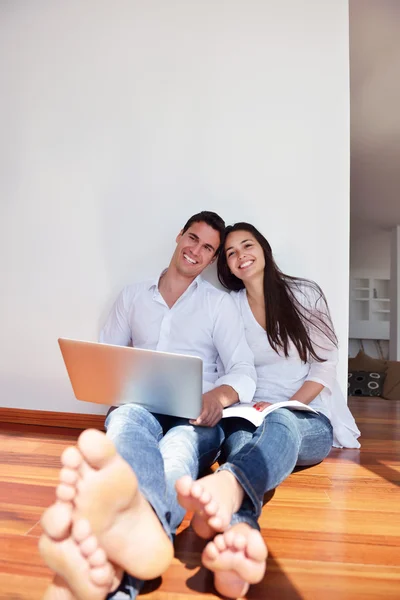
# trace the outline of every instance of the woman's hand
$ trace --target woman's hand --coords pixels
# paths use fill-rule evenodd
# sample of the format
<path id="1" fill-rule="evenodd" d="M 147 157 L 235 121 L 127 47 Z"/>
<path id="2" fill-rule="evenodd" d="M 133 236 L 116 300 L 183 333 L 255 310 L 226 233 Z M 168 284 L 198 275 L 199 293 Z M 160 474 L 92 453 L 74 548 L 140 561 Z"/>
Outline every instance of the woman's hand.
<path id="1" fill-rule="evenodd" d="M 257 403 L 253 405 L 256 410 L 261 411 L 268 407 L 272 405 L 272 403 L 266 402 L 260 401 L 262 402 L 257 402 Z"/>

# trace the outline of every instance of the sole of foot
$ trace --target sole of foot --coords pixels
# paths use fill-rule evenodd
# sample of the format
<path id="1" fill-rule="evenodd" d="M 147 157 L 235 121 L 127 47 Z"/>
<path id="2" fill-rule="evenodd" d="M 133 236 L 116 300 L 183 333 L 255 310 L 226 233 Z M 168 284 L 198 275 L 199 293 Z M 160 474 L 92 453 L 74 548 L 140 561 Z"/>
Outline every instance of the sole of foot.
<path id="1" fill-rule="evenodd" d="M 260 532 L 243 523 L 238 523 L 225 532 L 216 536 L 213 541 L 208 543 L 202 552 L 202 563 L 208 569 L 214 572 L 214 584 L 217 591 L 222 595 L 228 598 L 242 598 L 248 591 L 251 584 L 259 583 L 264 577 L 268 552 Z"/>
<path id="2" fill-rule="evenodd" d="M 46 511 L 41 521 L 44 532 L 39 541 L 39 550 L 44 560 L 56 575 L 54 580 L 47 590 L 43 600 L 102 600 L 111 592 L 117 588 L 122 577 L 121 569 L 116 570 L 108 560 L 104 550 L 99 546 L 97 538 L 92 534 L 89 523 L 84 520 L 78 520 L 72 525 L 72 512 L 71 507 L 62 503 L 57 503 Z"/>
<path id="3" fill-rule="evenodd" d="M 214 536 L 216 532 L 223 532 L 228 528 L 231 520 L 232 514 L 240 508 L 244 494 L 235 477 L 229 471 L 223 470 L 195 481 L 188 476 L 183 477 L 177 481 L 176 488 L 178 500 L 182 507 L 194 513 L 191 523 L 193 529 L 201 538 L 208 539 Z"/>
<path id="4" fill-rule="evenodd" d="M 104 433 L 96 430 L 86 430 L 80 435 L 76 447 L 70 447 L 65 450 L 62 456 L 63 467 L 60 472 L 60 482 L 56 492 L 59 501 L 74 503 L 74 519 L 85 518 L 90 524 L 91 530 L 97 537 L 109 560 L 139 579 L 151 579 L 159 576 L 166 570 L 173 558 L 173 547 L 152 507 L 140 492 L 136 476 L 127 462 L 118 455 L 114 446 Z"/>

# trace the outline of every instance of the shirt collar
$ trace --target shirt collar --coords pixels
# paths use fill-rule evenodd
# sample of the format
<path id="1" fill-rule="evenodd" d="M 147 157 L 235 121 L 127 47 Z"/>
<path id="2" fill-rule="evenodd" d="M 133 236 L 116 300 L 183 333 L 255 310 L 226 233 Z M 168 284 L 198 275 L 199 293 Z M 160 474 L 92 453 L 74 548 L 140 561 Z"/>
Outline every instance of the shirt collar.
<path id="1" fill-rule="evenodd" d="M 150 290 L 156 288 L 154 289 L 158 289 L 158 285 L 159 281 L 162 276 L 167 270 L 167 268 L 165 268 L 161 273 L 160 275 L 152 279 L 149 284 L 148 289 Z"/>
<path id="2" fill-rule="evenodd" d="M 161 277 L 166 273 L 167 269 L 168 268 L 165 268 L 158 277 L 155 278 L 150 281 L 148 289 L 150 290 L 153 289 L 157 289 L 158 291 L 158 285 Z M 188 287 L 189 290 L 192 287 L 196 287 L 196 288 L 200 286 L 204 280 L 201 275 L 198 275 L 192 282 Z"/>

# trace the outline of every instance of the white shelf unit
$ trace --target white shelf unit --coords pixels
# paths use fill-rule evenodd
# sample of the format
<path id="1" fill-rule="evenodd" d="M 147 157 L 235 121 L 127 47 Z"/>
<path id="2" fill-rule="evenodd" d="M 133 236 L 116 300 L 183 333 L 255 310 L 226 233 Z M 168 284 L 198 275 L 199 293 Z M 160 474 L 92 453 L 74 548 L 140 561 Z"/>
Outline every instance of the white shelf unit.
<path id="1" fill-rule="evenodd" d="M 389 340 L 390 334 L 390 309 L 389 286 L 390 280 L 372 277 L 357 277 L 350 280 L 350 306 L 349 339 Z"/>

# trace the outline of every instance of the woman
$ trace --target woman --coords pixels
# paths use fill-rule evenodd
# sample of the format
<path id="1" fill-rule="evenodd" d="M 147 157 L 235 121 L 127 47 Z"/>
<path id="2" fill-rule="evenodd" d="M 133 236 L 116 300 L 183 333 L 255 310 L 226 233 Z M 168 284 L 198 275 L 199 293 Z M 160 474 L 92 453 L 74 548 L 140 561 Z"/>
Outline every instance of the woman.
<path id="1" fill-rule="evenodd" d="M 221 283 L 231 291 L 243 318 L 247 341 L 254 354 L 258 380 L 254 408 L 260 411 L 274 402 L 296 400 L 309 405 L 318 413 L 280 408 L 268 414 L 258 428 L 243 418 L 223 419 L 221 423 L 226 437 L 224 448 L 225 462 L 216 473 L 194 482 L 188 477 L 178 481 L 177 488 L 181 505 L 195 513 L 192 522 L 194 530 L 205 539 L 218 531 L 224 532 L 207 545 L 203 553 L 203 564 L 215 572 L 215 586 L 220 593 L 231 598 L 245 595 L 250 584 L 261 580 L 265 571 L 267 551 L 258 529 L 257 520 L 261 513 L 264 494 L 278 485 L 292 472 L 295 466 L 317 464 L 327 456 L 332 446 L 359 447 L 357 438 L 360 434 L 336 382 L 337 342 L 325 297 L 318 285 L 313 282 L 286 275 L 276 266 L 269 243 L 255 227 L 246 223 L 238 223 L 227 228 L 224 249 L 218 258 L 218 275 Z"/>

